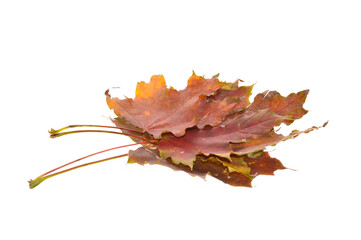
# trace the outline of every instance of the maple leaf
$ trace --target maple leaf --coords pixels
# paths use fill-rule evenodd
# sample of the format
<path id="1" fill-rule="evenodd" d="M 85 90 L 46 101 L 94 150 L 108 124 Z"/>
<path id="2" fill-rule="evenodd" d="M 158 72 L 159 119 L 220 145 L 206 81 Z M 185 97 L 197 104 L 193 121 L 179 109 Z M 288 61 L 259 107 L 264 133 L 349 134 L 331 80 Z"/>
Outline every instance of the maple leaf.
<path id="1" fill-rule="evenodd" d="M 261 152 L 263 154 L 255 158 L 253 158 L 246 156 L 244 157 L 243 161 L 245 161 L 250 169 L 250 170 L 249 174 L 253 176 L 262 175 L 274 175 L 275 170 L 286 169 L 283 165 L 278 159 L 270 157 L 269 153 L 265 152 Z M 236 159 L 236 157 L 235 156 L 232 160 Z"/>
<path id="2" fill-rule="evenodd" d="M 196 155 L 201 154 L 207 155 L 214 154 L 220 156 L 229 158 L 232 151 L 230 143 L 250 142 L 254 139 L 267 138 L 271 137 L 270 133 L 274 126 L 283 121 L 284 117 L 278 115 L 273 113 L 268 110 L 262 110 L 254 112 L 249 112 L 239 115 L 232 119 L 227 119 L 219 126 L 213 127 L 209 127 L 202 129 L 189 129 L 184 137 L 176 137 L 171 134 L 163 134 L 163 136 L 159 143 L 158 148 L 162 157 L 166 158 L 170 157 L 176 164 L 181 163 L 189 166 L 192 168 Z M 245 152 L 242 154 L 246 154 L 249 152 Z"/>
<path id="3" fill-rule="evenodd" d="M 249 99 L 253 86 L 238 86 L 240 79 L 232 83 L 218 81 L 218 74 L 209 79 L 197 75 L 193 72 L 185 89 L 178 91 L 172 88 L 167 88 L 163 75 L 156 75 L 152 77 L 149 83 L 141 82 L 137 84 L 135 99 L 128 98 L 122 99 L 111 97 L 108 90 L 105 94 L 108 105 L 118 117 L 111 119 L 116 126 L 82 125 L 71 125 L 57 130 L 51 129 L 49 132 L 52 138 L 80 132 L 101 132 L 124 135 L 130 137 L 135 143 L 112 148 L 91 154 L 63 165 L 48 172 L 29 182 L 31 189 L 46 179 L 77 168 L 121 157 L 128 156 L 128 163 L 149 164 L 156 164 L 187 172 L 191 175 L 204 178 L 208 174 L 232 186 L 243 186 L 250 187 L 253 179 L 259 175 L 273 175 L 276 170 L 286 169 L 279 160 L 271 157 L 267 151 L 267 146 L 273 146 L 280 142 L 295 138 L 302 134 L 327 126 L 327 122 L 320 127 L 314 126 L 303 131 L 295 130 L 285 136 L 277 133 L 275 127 L 282 123 L 289 125 L 307 113 L 303 106 L 309 91 L 305 90 L 284 97 L 275 91 L 266 91 L 257 95 L 251 104 Z M 108 151 L 134 145 L 142 145 L 137 150 L 124 154 L 84 164 L 58 172 L 55 171 L 89 157 Z M 68 131 L 64 130 L 77 127 L 98 127 L 115 129 L 118 131 L 102 130 L 88 130 Z"/>
<path id="4" fill-rule="evenodd" d="M 228 114 L 232 112 L 235 108 L 238 110 L 246 107 L 249 103 L 249 98 L 253 86 L 237 88 L 222 89 L 223 83 L 218 80 L 218 75 L 213 76 L 210 80 L 206 78 L 193 74 L 188 80 L 188 85 L 184 90 L 178 91 L 172 88 L 167 88 L 165 82 L 164 77 L 160 75 L 153 76 L 149 83 L 142 82 L 138 83 L 136 90 L 136 95 L 134 99 L 127 98 L 122 100 L 110 96 L 108 91 L 106 92 L 108 105 L 119 117 L 124 118 L 131 124 L 138 127 L 158 139 L 165 132 L 170 132 L 176 136 L 183 136 L 187 128 L 195 126 L 202 128 L 206 125 L 215 126 L 224 120 Z M 213 98 L 207 98 L 216 94 L 217 90 L 221 90 L 220 95 Z"/>
<path id="5" fill-rule="evenodd" d="M 219 126 L 211 128 L 207 128 L 202 130 L 196 129 L 187 130 L 187 134 L 182 137 L 176 137 L 169 134 L 165 134 L 159 143 L 158 148 L 162 157 L 167 158 L 171 158 L 174 163 L 187 165 L 192 168 L 198 154 L 202 154 L 208 156 L 212 154 L 230 159 L 232 154 L 243 155 L 250 155 L 264 150 L 268 146 L 272 146 L 282 141 L 288 140 L 296 137 L 303 133 L 307 133 L 319 128 L 315 126 L 304 131 L 293 130 L 289 135 L 285 136 L 274 133 L 273 127 L 285 118 L 272 113 L 267 110 L 261 110 L 252 114 L 252 116 L 246 115 L 242 115 L 225 123 L 223 127 Z M 325 123 L 323 127 L 327 125 Z"/>
<path id="6" fill-rule="evenodd" d="M 308 112 L 308 111 L 303 108 L 303 105 L 310 90 L 304 90 L 297 93 L 292 93 L 285 97 L 281 96 L 278 92 L 274 91 L 266 91 L 257 95 L 254 99 L 253 103 L 249 107 L 248 109 L 254 111 L 264 109 L 268 109 L 277 114 L 283 116 L 287 116 L 287 118 L 282 122 L 288 125 L 290 125 L 295 119 L 299 119 Z"/>
<path id="7" fill-rule="evenodd" d="M 130 151 L 128 163 L 136 163 L 141 165 L 148 164 L 154 165 L 155 164 L 160 165 L 171 168 L 176 171 L 182 171 L 186 172 L 192 176 L 197 176 L 205 179 L 206 175 L 208 174 L 226 183 L 236 186 L 246 186 L 250 187 L 253 177 L 247 173 L 250 169 L 245 166 L 242 172 L 238 170 L 241 168 L 238 165 L 235 167 L 238 171 L 231 170 L 232 168 L 228 166 L 217 157 L 216 156 L 208 157 L 201 155 L 197 156 L 197 160 L 195 161 L 193 169 L 190 169 L 190 167 L 182 164 L 176 164 L 170 159 L 166 159 L 162 158 L 156 150 L 151 151 L 143 147 L 141 147 L 134 151 Z M 230 162 L 229 165 L 233 165 Z"/>
<path id="8" fill-rule="evenodd" d="M 171 168 L 175 171 L 182 171 L 186 172 L 192 176 L 197 176 L 205 179 L 206 175 L 208 174 L 224 182 L 233 186 L 242 186 L 251 187 L 251 183 L 254 178 L 259 175 L 273 175 L 274 171 L 282 169 L 286 169 L 280 161 L 275 158 L 271 158 L 267 152 L 261 152 L 259 156 L 253 157 L 232 155 L 231 160 L 222 158 L 218 156 L 211 156 L 197 155 L 194 165 L 192 170 L 189 166 L 181 164 L 176 164 L 169 159 L 162 158 L 157 150 L 151 150 L 141 147 L 136 150 L 129 152 L 129 158 L 128 163 L 136 163 L 142 165 L 148 164 L 155 165 L 159 165 Z"/>

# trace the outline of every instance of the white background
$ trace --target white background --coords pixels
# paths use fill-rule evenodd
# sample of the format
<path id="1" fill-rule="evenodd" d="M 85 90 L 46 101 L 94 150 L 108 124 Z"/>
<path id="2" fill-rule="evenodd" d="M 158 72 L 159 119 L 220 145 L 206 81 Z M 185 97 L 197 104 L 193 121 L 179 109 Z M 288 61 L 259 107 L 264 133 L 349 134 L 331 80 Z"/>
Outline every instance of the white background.
<path id="1" fill-rule="evenodd" d="M 360 239 L 360 143 L 360 107 L 359 90 L 361 58 L 360 9 L 356 1 L 92 1 L 65 1 L 1 1 L 0 6 L 1 151 L 0 164 L 1 192 L 0 217 L 0 239 L 197 239 L 330 239 Z M 330 120 L 328 127 L 278 145 L 271 154 L 296 171 L 286 170 L 276 172 L 275 176 L 259 176 L 253 181 L 254 188 L 232 187 L 210 178 L 206 181 L 158 166 L 125 165 L 126 158 L 86 167 L 47 180 L 33 190 L 28 189 L 27 181 L 57 166 L 93 152 L 132 142 L 127 137 L 104 134 L 79 134 L 49 140 L 47 131 L 51 128 L 59 128 L 71 124 L 111 124 L 106 117 L 114 116 L 105 103 L 104 91 L 111 87 L 120 87 L 123 93 L 132 98 L 137 81 L 148 81 L 153 74 L 163 74 L 169 86 L 183 89 L 192 71 L 208 77 L 220 72 L 220 80 L 233 81 L 240 78 L 251 84 L 257 82 L 252 95 L 268 89 L 277 90 L 284 95 L 304 89 L 311 90 L 305 106 L 309 113 L 287 130 L 307 128 Z M 93 159 L 124 153 L 126 148 Z"/>

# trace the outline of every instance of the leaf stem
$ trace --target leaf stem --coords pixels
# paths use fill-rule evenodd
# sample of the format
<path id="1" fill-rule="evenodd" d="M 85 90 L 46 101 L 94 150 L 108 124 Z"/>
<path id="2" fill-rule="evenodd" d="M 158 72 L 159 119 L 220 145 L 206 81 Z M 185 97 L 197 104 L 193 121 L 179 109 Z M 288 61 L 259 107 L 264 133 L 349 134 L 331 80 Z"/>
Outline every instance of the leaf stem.
<path id="1" fill-rule="evenodd" d="M 119 127 L 113 126 L 95 125 L 70 125 L 65 127 L 64 127 L 57 130 L 52 129 L 48 131 L 50 132 L 49 133 L 53 135 L 61 132 L 65 130 L 70 128 L 85 127 L 94 127 L 105 128 L 109 128 L 118 129 L 130 132 L 138 133 L 139 134 L 143 134 L 142 132 L 135 130 Z"/>
<path id="2" fill-rule="evenodd" d="M 93 132 L 110 133 L 114 134 L 118 134 L 127 136 L 139 139 L 144 141 L 151 142 L 156 142 L 148 139 L 146 139 L 136 135 L 119 132 L 112 131 L 100 130 L 75 130 L 77 131 L 72 131 L 56 133 L 49 133 L 51 134 L 50 137 L 53 138 L 59 137 L 65 135 L 76 133 Z"/>
<path id="3" fill-rule="evenodd" d="M 117 147 L 111 148 L 94 153 L 88 155 L 75 160 L 67 163 L 54 169 L 47 172 L 43 174 L 36 178 L 38 178 L 43 177 L 53 172 L 69 165 L 77 162 L 82 160 L 93 156 L 96 155 L 109 151 L 121 148 L 133 146 L 141 144 L 145 144 L 149 142 L 139 142 L 137 143 L 130 144 L 126 145 L 118 146 Z"/>
<path id="4" fill-rule="evenodd" d="M 50 175 L 44 176 L 39 176 L 38 178 L 29 181 L 29 185 L 30 189 L 33 189 L 45 180 L 55 176 L 66 172 L 71 171 L 75 169 L 87 166 L 102 162 L 108 161 L 114 159 L 126 156 L 129 154 L 121 154 L 123 155 L 119 155 L 112 157 L 107 158 L 100 160 L 91 162 L 73 167 L 56 173 Z"/>

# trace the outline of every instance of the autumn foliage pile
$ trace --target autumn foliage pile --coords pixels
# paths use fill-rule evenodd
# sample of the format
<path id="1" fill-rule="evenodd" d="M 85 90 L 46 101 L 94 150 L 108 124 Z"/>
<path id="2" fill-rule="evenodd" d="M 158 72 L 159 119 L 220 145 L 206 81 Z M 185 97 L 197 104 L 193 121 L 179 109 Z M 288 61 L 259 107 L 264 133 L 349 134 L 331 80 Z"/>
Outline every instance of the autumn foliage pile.
<path id="1" fill-rule="evenodd" d="M 239 80 L 233 83 L 218 81 L 218 74 L 209 79 L 194 74 L 189 78 L 187 87 L 183 90 L 178 91 L 172 88 L 167 88 L 164 77 L 160 75 L 153 76 L 149 83 L 141 82 L 137 84 L 135 99 L 122 99 L 110 97 L 108 90 L 106 93 L 108 105 L 118 117 L 112 120 L 117 127 L 139 131 L 138 135 L 145 139 L 151 140 L 152 144 L 146 144 L 134 151 L 130 151 L 128 162 L 142 164 L 158 164 L 185 171 L 191 174 L 204 177 L 207 173 L 224 182 L 234 186 L 251 186 L 251 181 L 258 175 L 273 175 L 274 171 L 285 168 L 279 160 L 272 157 L 265 151 L 266 147 L 296 137 L 301 133 L 306 133 L 320 127 L 313 127 L 301 132 L 296 130 L 285 136 L 276 133 L 275 127 L 283 123 L 289 125 L 295 120 L 300 118 L 307 113 L 303 106 L 309 90 L 305 90 L 282 97 L 277 91 L 267 91 L 257 95 L 251 104 L 249 100 L 253 86 L 238 86 Z M 133 138 L 134 141 L 142 141 L 137 138 Z M 123 133 L 131 133 L 124 129 Z"/>
<path id="2" fill-rule="evenodd" d="M 49 132 L 52 138 L 74 133 L 85 132 L 97 132 L 119 134 L 129 136 L 135 143 L 100 151 L 68 163 L 45 173 L 33 180 L 29 180 L 30 188 L 34 188 L 46 179 L 77 168 L 121 157 L 128 156 L 128 163 L 149 164 L 157 164 L 169 167 L 175 170 L 181 170 L 203 178 L 208 174 L 230 185 L 250 187 L 253 179 L 259 175 L 273 175 L 276 170 L 286 169 L 279 160 L 271 157 L 265 147 L 275 145 L 280 142 L 297 137 L 300 133 L 307 133 L 321 127 L 312 127 L 303 131 L 294 130 L 286 136 L 277 133 L 276 127 L 283 123 L 289 125 L 307 113 L 303 106 L 309 90 L 292 93 L 285 98 L 275 91 L 267 91 L 256 95 L 253 102 L 249 101 L 253 86 L 238 86 L 240 79 L 233 83 L 219 81 L 218 74 L 209 79 L 197 75 L 193 72 L 185 89 L 178 91 L 173 88 L 167 88 L 163 75 L 156 75 L 151 78 L 149 83 L 139 82 L 136 89 L 136 95 L 134 99 L 129 98 L 121 99 L 112 96 L 106 91 L 106 100 L 109 107 L 118 116 L 112 120 L 115 126 L 84 125 L 71 125 L 57 130 L 51 129 Z M 142 145 L 137 150 L 124 154 L 80 165 L 66 170 L 55 172 L 64 167 L 89 157 L 108 151 L 133 145 Z M 97 127 L 117 129 L 117 131 L 91 130 L 65 131 L 70 128 Z"/>

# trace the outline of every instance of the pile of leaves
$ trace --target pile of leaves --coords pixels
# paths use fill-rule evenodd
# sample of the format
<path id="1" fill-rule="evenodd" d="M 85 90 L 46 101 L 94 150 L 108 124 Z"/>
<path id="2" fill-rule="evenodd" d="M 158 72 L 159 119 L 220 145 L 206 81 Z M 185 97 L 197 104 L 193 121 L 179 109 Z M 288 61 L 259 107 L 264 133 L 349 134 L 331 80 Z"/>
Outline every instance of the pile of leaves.
<path id="1" fill-rule="evenodd" d="M 307 113 L 303 106 L 309 91 L 305 90 L 284 97 L 275 91 L 266 91 L 255 96 L 254 100 L 251 104 L 249 100 L 253 86 L 239 86 L 240 79 L 233 83 L 219 81 L 218 74 L 209 79 L 197 75 L 193 72 L 185 89 L 178 91 L 172 88 L 167 88 L 163 75 L 156 75 L 151 78 L 149 83 L 138 82 L 134 99 L 129 98 L 121 99 L 110 96 L 109 91 L 106 92 L 107 103 L 118 117 L 112 120 L 117 127 L 121 128 L 123 133 L 131 135 L 134 142 L 143 141 L 141 147 L 134 151 L 129 151 L 128 162 L 142 164 L 159 164 L 177 170 L 182 170 L 194 175 L 204 177 L 208 174 L 228 184 L 235 186 L 251 186 L 251 182 L 257 175 L 273 175 L 276 170 L 285 169 L 282 163 L 276 158 L 272 158 L 266 150 L 266 146 L 272 146 L 280 142 L 297 137 L 300 133 L 307 133 L 320 127 L 312 127 L 304 131 L 295 130 L 286 136 L 277 133 L 276 128 L 282 123 L 289 125 Z"/>
<path id="2" fill-rule="evenodd" d="M 278 133 L 276 129 L 281 123 L 289 125 L 307 113 L 303 106 L 309 90 L 292 93 L 285 98 L 275 91 L 266 91 L 255 96 L 254 100 L 251 104 L 249 100 L 253 86 L 239 86 L 240 79 L 233 83 L 219 81 L 218 74 L 209 79 L 197 75 L 193 72 L 185 89 L 178 91 L 173 88 L 167 88 L 163 75 L 156 75 L 151 78 L 149 83 L 139 82 L 136 89 L 136 95 L 134 99 L 129 98 L 121 99 L 111 96 L 108 89 L 105 94 L 109 108 L 118 116 L 112 120 L 115 126 L 84 125 L 71 125 L 57 130 L 51 129 L 49 133 L 51 138 L 82 132 L 102 132 L 129 136 L 135 143 L 112 148 L 88 155 L 63 165 L 45 173 L 33 180 L 28 181 L 30 188 L 34 188 L 47 179 L 71 170 L 121 157 L 128 156 L 128 163 L 149 164 L 157 164 L 184 171 L 194 176 L 199 176 L 203 178 L 208 174 L 230 185 L 250 187 L 253 179 L 259 175 L 273 175 L 276 170 L 285 169 L 282 163 L 276 158 L 272 158 L 266 150 L 267 146 L 272 146 L 282 141 L 294 138 L 303 133 L 307 133 L 319 128 L 315 126 L 303 131 L 294 130 L 286 136 Z M 142 145 L 137 150 L 124 154 L 76 166 L 65 170 L 57 170 L 84 159 L 104 152 L 133 145 Z M 63 131 L 70 128 L 97 127 L 116 129 L 118 131 L 100 130 L 89 130 Z"/>

